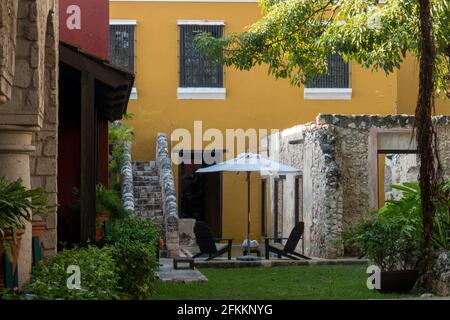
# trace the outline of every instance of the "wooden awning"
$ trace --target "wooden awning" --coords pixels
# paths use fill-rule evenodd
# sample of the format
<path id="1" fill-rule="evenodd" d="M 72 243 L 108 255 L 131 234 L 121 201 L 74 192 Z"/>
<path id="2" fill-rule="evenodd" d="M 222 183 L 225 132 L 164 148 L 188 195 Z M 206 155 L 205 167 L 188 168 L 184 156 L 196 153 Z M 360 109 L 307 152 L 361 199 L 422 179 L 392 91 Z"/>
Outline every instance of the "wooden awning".
<path id="1" fill-rule="evenodd" d="M 60 41 L 59 51 L 60 73 L 59 85 L 60 97 L 60 112 L 64 112 L 68 108 L 79 108 L 80 116 L 80 226 L 80 243 L 85 244 L 95 240 L 96 198 L 96 186 L 98 179 L 99 141 L 98 134 L 100 121 L 105 120 L 113 121 L 121 119 L 126 112 L 129 99 L 134 81 L 134 75 L 127 70 L 113 66 L 106 61 L 85 52 L 80 48 Z"/>
<path id="2" fill-rule="evenodd" d="M 110 64 L 105 60 L 85 52 L 79 47 L 60 41 L 59 52 L 60 63 L 64 64 L 83 73 L 87 71 L 95 80 L 95 104 L 99 111 L 99 116 L 111 121 L 120 120 L 126 112 L 129 99 L 134 82 L 135 76 L 127 70 Z"/>

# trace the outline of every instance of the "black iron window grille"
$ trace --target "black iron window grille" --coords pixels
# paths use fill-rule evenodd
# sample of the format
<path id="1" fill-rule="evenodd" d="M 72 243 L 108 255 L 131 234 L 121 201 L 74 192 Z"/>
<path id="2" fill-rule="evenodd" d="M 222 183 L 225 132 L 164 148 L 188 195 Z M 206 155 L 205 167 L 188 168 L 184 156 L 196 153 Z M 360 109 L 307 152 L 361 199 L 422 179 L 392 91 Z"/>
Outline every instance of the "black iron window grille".
<path id="1" fill-rule="evenodd" d="M 349 64 L 338 54 L 333 54 L 328 57 L 327 62 L 328 66 L 328 70 L 327 74 L 319 76 L 314 79 L 307 84 L 308 88 L 350 88 L 349 73 Z"/>
<path id="2" fill-rule="evenodd" d="M 223 88 L 223 67 L 216 59 L 208 56 L 203 53 L 195 46 L 194 37 L 200 32 L 206 32 L 210 33 L 217 38 L 222 37 L 223 33 L 223 25 L 180 25 L 180 77 L 179 86 L 183 88 L 193 88 L 198 87 L 209 88 L 207 87 L 219 88 Z"/>
<path id="3" fill-rule="evenodd" d="M 135 34 L 135 25 L 110 25 L 110 63 L 124 68 L 134 73 L 134 58 L 135 50 L 134 46 Z"/>

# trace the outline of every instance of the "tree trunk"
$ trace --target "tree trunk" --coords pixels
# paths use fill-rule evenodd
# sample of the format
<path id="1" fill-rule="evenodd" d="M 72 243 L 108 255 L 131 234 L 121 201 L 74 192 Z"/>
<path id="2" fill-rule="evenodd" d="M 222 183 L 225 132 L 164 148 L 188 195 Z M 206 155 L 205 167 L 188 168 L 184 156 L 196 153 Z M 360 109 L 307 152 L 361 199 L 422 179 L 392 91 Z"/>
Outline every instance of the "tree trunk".
<path id="1" fill-rule="evenodd" d="M 433 198 L 438 179 L 439 163 L 436 134 L 432 122 L 432 114 L 434 110 L 434 88 L 435 50 L 432 35 L 432 26 L 430 10 L 430 0 L 418 0 L 419 4 L 420 30 L 421 34 L 420 45 L 419 95 L 416 109 L 415 120 L 416 137 L 420 159 L 419 183 L 421 191 L 422 201 L 423 243 L 425 256 L 427 263 L 427 271 L 430 271 L 431 265 L 431 252 L 433 224 L 435 209 Z"/>

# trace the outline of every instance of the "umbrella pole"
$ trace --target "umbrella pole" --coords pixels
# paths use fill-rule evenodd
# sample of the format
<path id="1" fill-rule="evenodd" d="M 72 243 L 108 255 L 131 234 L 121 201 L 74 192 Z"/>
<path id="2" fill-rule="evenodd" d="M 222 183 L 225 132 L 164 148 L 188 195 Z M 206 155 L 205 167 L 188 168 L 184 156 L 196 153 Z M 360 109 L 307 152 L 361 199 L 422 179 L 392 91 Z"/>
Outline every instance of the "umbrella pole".
<path id="1" fill-rule="evenodd" d="M 250 255 L 250 179 L 251 171 L 247 172 L 247 178 L 248 204 L 248 222 L 247 239 L 247 255 Z"/>

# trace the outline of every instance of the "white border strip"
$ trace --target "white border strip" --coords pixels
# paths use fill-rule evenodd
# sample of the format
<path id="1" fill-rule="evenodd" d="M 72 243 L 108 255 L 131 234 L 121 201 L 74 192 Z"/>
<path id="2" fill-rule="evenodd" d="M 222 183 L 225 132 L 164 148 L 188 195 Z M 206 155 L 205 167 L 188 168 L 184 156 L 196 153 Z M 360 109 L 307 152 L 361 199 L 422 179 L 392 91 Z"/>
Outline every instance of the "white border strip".
<path id="1" fill-rule="evenodd" d="M 180 25 L 225 25 L 225 22 L 222 20 L 177 20 L 177 24 Z"/>
<path id="2" fill-rule="evenodd" d="M 180 100 L 224 100 L 226 97 L 226 88 L 180 88 L 180 86 L 177 90 L 177 98 Z"/>
<path id="3" fill-rule="evenodd" d="M 109 23 L 111 25 L 137 25 L 137 20 L 125 20 L 115 19 L 111 19 Z"/>
<path id="4" fill-rule="evenodd" d="M 352 100 L 352 88 L 304 88 L 304 99 L 307 100 Z"/>

